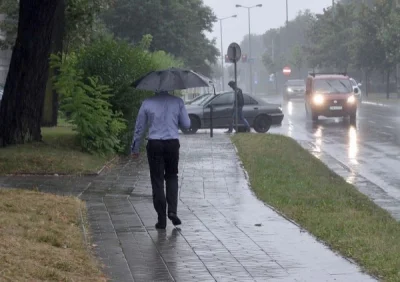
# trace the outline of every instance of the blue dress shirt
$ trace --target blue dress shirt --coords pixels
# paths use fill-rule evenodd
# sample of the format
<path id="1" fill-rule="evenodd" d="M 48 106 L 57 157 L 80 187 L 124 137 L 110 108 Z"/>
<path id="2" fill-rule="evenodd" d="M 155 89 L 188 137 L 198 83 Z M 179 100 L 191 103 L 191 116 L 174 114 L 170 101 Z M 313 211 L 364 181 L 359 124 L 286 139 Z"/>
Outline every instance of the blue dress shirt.
<path id="1" fill-rule="evenodd" d="M 165 91 L 160 93 L 156 93 L 156 95 L 145 100 L 142 104 L 139 111 L 136 123 L 133 141 L 131 149 L 133 153 L 139 153 L 142 137 L 148 127 L 149 129 L 149 133 L 148 140 L 162 140 L 179 139 L 179 128 L 190 128 L 191 124 L 188 114 L 183 101 L 181 98 L 171 95 Z"/>

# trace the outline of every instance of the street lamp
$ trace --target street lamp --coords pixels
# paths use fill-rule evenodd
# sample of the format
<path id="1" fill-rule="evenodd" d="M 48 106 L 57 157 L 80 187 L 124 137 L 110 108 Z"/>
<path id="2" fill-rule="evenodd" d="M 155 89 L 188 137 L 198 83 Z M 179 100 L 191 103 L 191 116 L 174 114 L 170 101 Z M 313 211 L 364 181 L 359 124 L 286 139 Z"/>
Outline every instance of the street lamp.
<path id="1" fill-rule="evenodd" d="M 252 61 L 251 40 L 251 24 L 250 11 L 252 8 L 261 7 L 262 7 L 262 4 L 258 4 L 253 6 L 245 6 L 237 4 L 236 7 L 237 8 L 243 8 L 248 9 L 248 19 L 249 37 L 249 54 L 250 62 L 249 60 L 250 78 L 250 94 L 254 93 L 253 92 L 253 80 L 252 65 Z"/>
<path id="2" fill-rule="evenodd" d="M 222 21 L 231 18 L 236 18 L 237 16 L 238 15 L 234 15 L 227 17 L 218 19 L 220 22 L 220 28 L 221 46 L 221 58 L 222 76 L 222 90 L 225 91 L 225 79 L 224 62 L 224 58 L 223 41 L 223 36 Z"/>
<path id="3" fill-rule="evenodd" d="M 288 27 L 288 21 L 289 23 L 288 15 L 288 11 L 289 13 L 288 8 L 288 0 L 286 0 L 286 27 Z"/>

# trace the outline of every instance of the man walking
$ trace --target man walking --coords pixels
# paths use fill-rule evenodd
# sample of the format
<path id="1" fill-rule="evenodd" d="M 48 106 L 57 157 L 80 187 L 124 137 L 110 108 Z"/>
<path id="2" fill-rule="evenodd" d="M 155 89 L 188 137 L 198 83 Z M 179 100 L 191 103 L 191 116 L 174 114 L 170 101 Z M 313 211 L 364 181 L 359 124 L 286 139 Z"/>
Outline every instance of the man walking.
<path id="1" fill-rule="evenodd" d="M 154 226 L 158 229 L 165 229 L 167 224 L 166 219 L 167 215 L 174 225 L 180 225 L 181 221 L 177 215 L 178 193 L 178 175 L 179 153 L 180 146 L 179 139 L 179 128 L 191 128 L 190 120 L 183 101 L 181 98 L 171 95 L 167 92 L 159 92 L 154 96 L 145 100 L 142 104 L 137 118 L 132 147 L 132 153 L 133 157 L 138 157 L 140 149 L 140 144 L 144 133 L 149 127 L 149 133 L 147 147 L 147 154 L 150 172 L 154 207 L 158 215 L 158 223 Z M 164 179 L 166 184 L 166 196 L 164 190 Z M 168 214 L 166 214 L 167 208 L 168 203 Z"/>
<path id="2" fill-rule="evenodd" d="M 246 127 L 246 132 L 250 132 L 251 128 L 248 122 L 244 117 L 243 113 L 244 99 L 242 91 L 236 84 L 234 81 L 230 81 L 228 84 L 234 91 L 234 100 L 233 111 L 232 120 L 228 130 L 226 133 L 232 133 L 234 120 L 236 119 L 236 110 L 238 113 L 238 118 Z"/>

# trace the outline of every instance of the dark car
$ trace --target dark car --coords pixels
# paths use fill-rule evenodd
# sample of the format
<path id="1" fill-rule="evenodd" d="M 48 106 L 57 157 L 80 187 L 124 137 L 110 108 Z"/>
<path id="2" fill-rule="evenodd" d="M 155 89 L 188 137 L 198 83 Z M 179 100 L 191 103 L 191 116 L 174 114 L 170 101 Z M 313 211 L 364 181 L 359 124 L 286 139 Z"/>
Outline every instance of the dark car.
<path id="1" fill-rule="evenodd" d="M 214 94 L 208 93 L 200 95 L 193 99 L 186 102 L 185 103 L 186 105 L 197 104 L 201 103 L 202 101 L 207 99 L 208 98 L 212 95 Z"/>
<path id="2" fill-rule="evenodd" d="M 187 130 L 182 130 L 186 134 L 195 134 L 199 129 L 206 128 L 210 128 L 210 108 L 213 108 L 212 122 L 214 128 L 227 128 L 232 120 L 232 111 L 234 99 L 234 95 L 233 91 L 212 95 L 205 100 L 198 104 L 188 105 L 186 107 L 191 120 L 191 128 Z M 272 104 L 268 103 L 257 97 L 252 96 L 248 94 L 243 94 L 244 98 L 244 103 L 243 112 L 250 125 L 257 133 L 265 133 L 274 125 L 280 125 L 284 117 L 280 105 Z M 245 126 L 240 124 L 239 127 L 243 127 Z"/>
<path id="3" fill-rule="evenodd" d="M 332 117 L 349 117 L 352 124 L 356 121 L 357 107 L 357 100 L 355 95 L 358 91 L 357 88 L 353 88 L 349 77 L 345 74 L 310 74 L 307 80 L 306 87 L 305 102 L 307 115 L 314 121 L 317 121 L 319 116 Z"/>
<path id="4" fill-rule="evenodd" d="M 297 80 L 289 80 L 285 83 L 284 87 L 283 98 L 285 101 L 289 101 L 290 99 L 297 98 L 304 98 L 304 96 L 306 88 L 306 84 L 304 80 L 299 79 Z"/>

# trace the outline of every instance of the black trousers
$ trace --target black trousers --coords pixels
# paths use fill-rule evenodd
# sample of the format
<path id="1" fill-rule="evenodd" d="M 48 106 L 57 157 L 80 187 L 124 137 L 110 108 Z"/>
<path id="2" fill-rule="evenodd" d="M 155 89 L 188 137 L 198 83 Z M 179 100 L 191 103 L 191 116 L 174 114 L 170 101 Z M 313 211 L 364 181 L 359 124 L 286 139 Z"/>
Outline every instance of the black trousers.
<path id="1" fill-rule="evenodd" d="M 171 140 L 148 140 L 147 147 L 146 146 L 150 172 L 154 208 L 158 214 L 159 220 L 165 220 L 167 205 L 168 203 L 168 213 L 177 213 L 178 195 L 178 174 L 179 154 L 180 144 L 178 139 Z M 166 185 L 166 196 L 164 190 L 164 180 Z"/>

